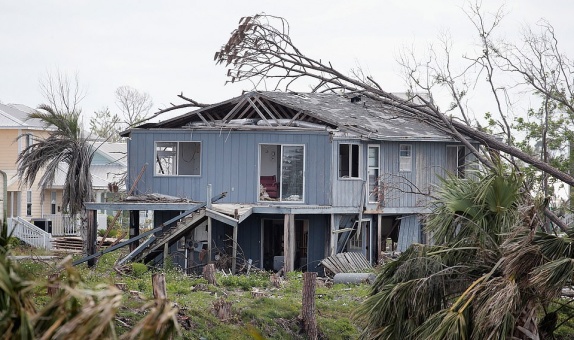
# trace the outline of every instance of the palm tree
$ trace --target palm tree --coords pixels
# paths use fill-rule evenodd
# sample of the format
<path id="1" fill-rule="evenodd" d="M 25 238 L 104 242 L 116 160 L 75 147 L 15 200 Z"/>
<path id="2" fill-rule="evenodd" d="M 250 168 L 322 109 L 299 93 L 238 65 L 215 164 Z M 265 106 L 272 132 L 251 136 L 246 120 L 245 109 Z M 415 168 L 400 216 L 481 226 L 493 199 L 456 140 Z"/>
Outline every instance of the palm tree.
<path id="1" fill-rule="evenodd" d="M 39 174 L 38 186 L 43 194 L 45 189 L 51 186 L 58 170 L 63 163 L 67 168 L 63 192 L 62 204 L 73 217 L 80 214 L 82 222 L 81 230 L 83 239 L 86 240 L 86 220 L 84 202 L 93 200 L 93 195 L 90 166 L 95 151 L 91 144 L 81 133 L 81 128 L 79 120 L 80 111 L 76 109 L 70 110 L 60 110 L 48 105 L 40 105 L 38 110 L 29 115 L 29 119 L 39 119 L 47 125 L 56 128 L 47 138 L 38 138 L 36 142 L 25 149 L 19 155 L 17 161 L 17 174 L 21 181 L 22 186 L 32 186 Z M 84 241 L 84 253 L 87 249 L 87 243 Z"/>
<path id="2" fill-rule="evenodd" d="M 499 166 L 468 179 L 445 178 L 433 206 L 433 211 L 426 221 L 427 231 L 433 235 L 434 245 L 414 244 L 397 259 L 384 265 L 373 286 L 371 295 L 354 315 L 364 324 L 363 336 L 367 338 L 394 339 L 534 339 L 551 333 L 556 325 L 556 311 L 549 312 L 549 303 L 559 296 L 563 287 L 571 283 L 574 276 L 574 230 L 564 237 L 543 232 L 544 221 L 541 217 L 544 204 L 533 199 L 521 187 L 522 177 Z M 539 324 L 538 315 L 543 311 L 547 314 Z"/>

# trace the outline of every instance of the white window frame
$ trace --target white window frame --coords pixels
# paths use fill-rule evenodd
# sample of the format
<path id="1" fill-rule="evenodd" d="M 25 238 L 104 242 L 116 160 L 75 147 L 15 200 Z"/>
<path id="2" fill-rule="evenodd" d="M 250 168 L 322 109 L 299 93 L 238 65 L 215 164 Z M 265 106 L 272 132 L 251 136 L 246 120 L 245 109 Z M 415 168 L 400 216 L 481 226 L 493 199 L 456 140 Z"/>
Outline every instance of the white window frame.
<path id="1" fill-rule="evenodd" d="M 33 213 L 32 208 L 33 208 L 32 201 L 32 191 L 30 190 L 29 189 L 26 193 L 26 216 L 32 216 Z"/>
<path id="2" fill-rule="evenodd" d="M 201 177 L 202 163 L 203 150 L 203 146 L 201 141 L 154 141 L 154 176 L 161 177 L 168 177 L 172 176 L 185 177 Z M 180 159 L 180 143 L 194 143 L 199 144 L 199 174 L 179 174 Z M 157 158 L 158 160 L 158 143 L 175 143 L 175 155 L 174 173 L 165 174 L 159 173 Z"/>
<path id="3" fill-rule="evenodd" d="M 340 180 L 353 180 L 362 179 L 361 173 L 362 155 L 362 145 L 355 143 L 339 143 L 337 153 L 338 160 L 338 164 L 337 175 Z M 346 177 L 341 175 L 341 148 L 344 144 L 349 146 L 348 153 L 348 171 L 349 175 Z M 353 177 L 352 171 L 353 173 L 353 147 L 356 146 L 357 148 L 358 163 L 357 166 L 357 175 Z"/>
<path id="4" fill-rule="evenodd" d="M 370 200 L 373 195 L 371 191 L 371 185 L 374 183 L 370 183 L 370 174 L 371 170 L 377 170 L 377 175 L 375 179 L 375 186 L 379 181 L 381 175 L 380 170 L 381 159 L 380 152 L 380 145 L 376 144 L 369 144 L 367 152 L 367 188 L 369 189 L 367 193 L 368 203 L 379 203 L 378 199 L 379 195 L 374 196 L 374 200 Z M 376 149 L 377 161 L 376 167 L 370 164 L 370 149 Z"/>
<path id="5" fill-rule="evenodd" d="M 289 144 L 267 143 L 258 143 L 258 175 L 256 183 L 257 187 L 256 189 L 257 197 L 258 202 L 272 203 L 276 202 L 285 203 L 296 203 L 300 204 L 305 202 L 306 168 L 306 148 L 305 144 Z M 283 168 L 284 167 L 280 166 L 281 172 L 278 176 L 279 185 L 278 200 L 276 201 L 269 201 L 261 200 L 260 189 L 260 184 L 259 179 L 261 176 L 261 149 L 262 145 L 272 145 L 279 146 L 281 149 L 280 153 L 281 157 L 281 165 L 283 162 L 283 158 L 284 154 L 283 149 L 285 147 L 303 147 L 303 170 L 302 191 L 302 195 L 301 200 L 297 201 L 285 200 L 282 199 L 283 190 L 282 186 L 283 174 Z"/>
<path id="6" fill-rule="evenodd" d="M 413 166 L 413 161 L 412 163 L 413 157 L 412 158 L 413 153 L 413 148 L 412 144 L 400 144 L 399 149 L 399 172 L 412 172 Z"/>
<path id="7" fill-rule="evenodd" d="M 57 213 L 57 192 L 55 191 L 51 191 L 50 209 L 50 213 L 54 215 Z"/>

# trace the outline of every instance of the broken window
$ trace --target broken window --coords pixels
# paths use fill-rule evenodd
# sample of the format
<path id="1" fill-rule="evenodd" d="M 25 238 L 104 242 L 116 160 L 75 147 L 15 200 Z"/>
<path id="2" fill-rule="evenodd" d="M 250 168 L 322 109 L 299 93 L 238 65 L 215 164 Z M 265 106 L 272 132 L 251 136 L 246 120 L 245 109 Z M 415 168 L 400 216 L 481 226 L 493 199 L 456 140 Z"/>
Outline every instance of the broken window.
<path id="1" fill-rule="evenodd" d="M 201 172 L 201 142 L 156 142 L 156 151 L 155 174 L 160 175 L 200 176 Z"/>
<path id="2" fill-rule="evenodd" d="M 359 174 L 360 152 L 360 145 L 356 144 L 339 144 L 339 178 L 360 178 Z"/>
<path id="3" fill-rule="evenodd" d="M 379 183 L 379 161 L 380 147 L 376 145 L 370 145 L 368 148 L 368 190 L 368 202 L 379 202 L 379 197 L 383 194 L 379 191 L 381 190 Z"/>
<path id="4" fill-rule="evenodd" d="M 447 146 L 447 160 L 446 170 L 453 175 L 459 178 L 465 178 L 466 172 L 466 148 L 461 145 L 459 146 Z"/>
<path id="5" fill-rule="evenodd" d="M 267 201 L 285 201 L 300 202 L 304 201 L 303 195 L 304 183 L 304 145 L 284 145 L 260 144 L 259 183 L 259 199 Z"/>
<path id="6" fill-rule="evenodd" d="M 412 145 L 408 144 L 402 144 L 400 145 L 399 156 L 399 171 L 404 172 L 408 172 L 412 171 Z"/>

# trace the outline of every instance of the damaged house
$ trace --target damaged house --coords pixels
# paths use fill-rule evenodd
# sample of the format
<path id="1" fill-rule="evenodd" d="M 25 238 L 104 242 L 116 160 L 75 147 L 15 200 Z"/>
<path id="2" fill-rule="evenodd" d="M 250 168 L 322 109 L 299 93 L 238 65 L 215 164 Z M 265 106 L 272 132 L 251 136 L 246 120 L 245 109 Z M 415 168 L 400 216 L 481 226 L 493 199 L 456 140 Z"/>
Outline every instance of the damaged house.
<path id="1" fill-rule="evenodd" d="M 131 260 L 161 261 L 166 249 L 175 263 L 189 270 L 226 256 L 233 259 L 233 268 L 239 265 L 239 258 L 251 260 L 253 265 L 267 270 L 278 270 L 284 265 L 286 270 L 298 269 L 321 272 L 320 260 L 340 252 L 360 252 L 374 265 L 385 250 L 405 250 L 411 243 L 428 241 L 421 227 L 421 214 L 425 213 L 431 190 L 447 172 L 463 177 L 470 157 L 461 143 L 422 122 L 404 119 L 396 109 L 362 96 L 313 93 L 252 92 L 157 123 L 146 123 L 123 133 L 128 139 L 128 188 L 134 186 L 134 194 L 154 193 L 206 202 L 184 218 L 177 218 L 184 211 L 194 207 L 193 203 L 124 204 L 104 208 L 136 210 L 154 210 L 154 226 L 170 222 L 156 239 L 132 247 Z M 138 234 L 137 212 L 133 214 L 131 237 Z M 212 203 L 211 197 L 224 192 L 226 196 Z M 88 204 L 88 209 L 102 209 L 100 204 Z"/>

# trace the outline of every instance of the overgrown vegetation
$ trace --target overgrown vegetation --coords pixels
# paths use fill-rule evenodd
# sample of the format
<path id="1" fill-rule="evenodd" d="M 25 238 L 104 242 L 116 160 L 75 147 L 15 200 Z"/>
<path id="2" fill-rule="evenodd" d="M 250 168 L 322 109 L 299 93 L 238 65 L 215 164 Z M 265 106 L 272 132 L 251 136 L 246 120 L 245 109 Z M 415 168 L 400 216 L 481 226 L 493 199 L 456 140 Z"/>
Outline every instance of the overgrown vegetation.
<path id="1" fill-rule="evenodd" d="M 57 263 L 30 259 L 16 263 L 5 261 L 0 267 L 13 272 L 12 276 L 3 274 L 3 279 L 10 281 L 16 278 L 19 285 L 26 284 L 14 294 L 14 299 L 21 299 L 26 309 L 24 322 L 29 322 L 27 338 L 34 338 L 46 333 L 51 326 L 56 330 L 67 327 L 67 339 L 100 337 L 117 338 L 132 338 L 136 332 L 147 332 L 147 338 L 158 338 L 146 325 L 162 321 L 177 320 L 181 333 L 177 338 L 196 339 L 203 337 L 209 339 L 252 339 L 260 336 L 271 339 L 288 339 L 303 338 L 300 321 L 301 305 L 302 275 L 297 272 L 289 273 L 281 288 L 273 288 L 269 279 L 270 273 L 258 272 L 248 275 L 231 275 L 217 274 L 217 286 L 207 284 L 205 279 L 198 277 L 190 277 L 175 268 L 164 271 L 169 304 L 160 306 L 153 300 L 152 275 L 160 270 L 136 263 L 114 270 L 114 265 L 118 254 L 110 253 L 101 257 L 96 268 L 90 269 L 84 265 L 73 269 L 68 263 L 59 268 Z M 323 338 L 330 339 L 353 339 L 358 337 L 360 331 L 348 316 L 368 295 L 368 285 L 335 285 L 330 288 L 318 281 L 316 297 L 318 327 Z M 231 316 L 228 320 L 219 320 L 214 313 L 214 303 L 220 299 L 232 303 Z M 60 294 L 50 298 L 47 293 L 48 275 L 59 271 Z M 91 322 L 91 316 L 104 312 L 100 323 Z M 10 322 L 6 321 L 0 330 L 8 330 Z M 175 326 L 171 325 L 168 331 L 177 335 Z M 46 317 L 40 325 L 34 320 L 40 320 L 40 314 Z M 72 333 L 69 324 L 81 329 Z M 134 338 L 145 339 L 144 334 Z M 3 288 L 3 296 L 8 295 Z"/>

